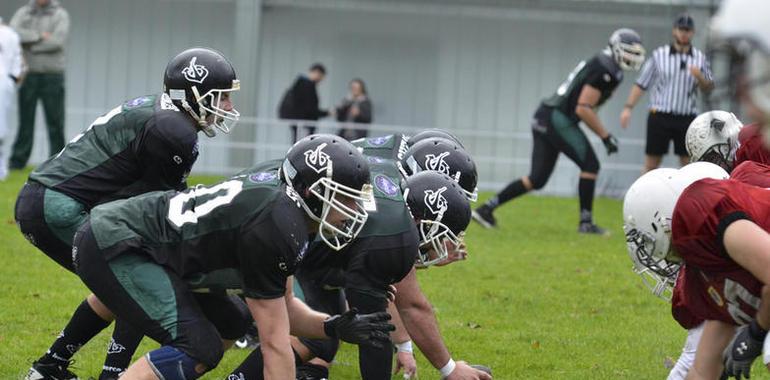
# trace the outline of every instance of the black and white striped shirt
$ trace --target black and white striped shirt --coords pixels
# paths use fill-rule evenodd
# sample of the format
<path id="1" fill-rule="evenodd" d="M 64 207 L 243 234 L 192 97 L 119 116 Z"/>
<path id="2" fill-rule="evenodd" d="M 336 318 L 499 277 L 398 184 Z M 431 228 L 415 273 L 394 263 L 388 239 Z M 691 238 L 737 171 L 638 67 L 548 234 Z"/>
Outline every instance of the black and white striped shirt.
<path id="1" fill-rule="evenodd" d="M 697 115 L 697 109 L 696 104 L 698 88 L 697 81 L 690 73 L 689 66 L 696 66 L 701 70 L 705 78 L 712 82 L 712 75 L 710 65 L 702 51 L 692 47 L 688 53 L 677 52 L 671 44 L 655 49 L 650 58 L 646 61 L 636 82 L 639 87 L 645 90 L 650 90 L 650 109 L 655 111 L 680 115 Z"/>

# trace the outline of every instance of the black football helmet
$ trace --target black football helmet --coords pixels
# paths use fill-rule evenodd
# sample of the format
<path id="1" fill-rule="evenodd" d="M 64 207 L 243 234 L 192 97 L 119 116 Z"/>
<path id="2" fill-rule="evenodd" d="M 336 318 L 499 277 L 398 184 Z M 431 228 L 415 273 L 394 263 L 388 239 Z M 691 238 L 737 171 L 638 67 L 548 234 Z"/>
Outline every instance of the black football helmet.
<path id="1" fill-rule="evenodd" d="M 357 148 L 344 139 L 337 136 L 325 134 L 318 134 L 305 137 L 293 145 L 288 151 L 281 167 L 281 177 L 286 184 L 289 195 L 294 197 L 311 219 L 319 222 L 319 234 L 326 244 L 336 250 L 341 249 L 357 236 L 369 216 L 363 204 L 373 202 L 369 167 L 367 161 Z M 343 226 L 336 225 L 328 219 L 332 209 L 345 216 L 346 221 Z M 350 199 L 354 201 L 351 206 Z"/>
<path id="2" fill-rule="evenodd" d="M 445 174 L 434 171 L 423 171 L 407 178 L 402 183 L 405 198 L 412 215 L 417 220 L 420 237 L 420 247 L 416 265 L 425 267 L 441 262 L 448 257 L 450 247 L 458 249 L 463 246 L 464 232 L 471 220 L 471 211 L 470 204 L 462 188 L 451 178 Z"/>
<path id="3" fill-rule="evenodd" d="M 171 59 L 167 65 L 164 76 L 164 91 L 176 106 L 186 111 L 198 122 L 199 126 L 207 136 L 212 137 L 216 135 L 215 127 L 224 133 L 228 133 L 238 120 L 240 115 L 234 107 L 228 110 L 222 107 L 223 97 L 230 97 L 232 92 L 240 90 L 240 83 L 233 67 L 226 57 L 219 52 L 212 49 L 201 47 L 186 49 Z"/>
<path id="4" fill-rule="evenodd" d="M 444 138 L 429 138 L 418 142 L 409 149 L 399 163 L 399 168 L 404 176 L 408 177 L 423 171 L 432 170 L 446 174 L 457 181 L 469 200 L 475 202 L 478 196 L 477 191 L 478 176 L 475 163 L 471 157 L 458 143 Z"/>
<path id="5" fill-rule="evenodd" d="M 445 130 L 436 128 L 432 128 L 428 129 L 425 129 L 421 131 L 410 137 L 407 141 L 407 145 L 410 147 L 423 140 L 431 138 L 444 138 L 457 143 L 460 147 L 464 147 L 457 137 Z"/>

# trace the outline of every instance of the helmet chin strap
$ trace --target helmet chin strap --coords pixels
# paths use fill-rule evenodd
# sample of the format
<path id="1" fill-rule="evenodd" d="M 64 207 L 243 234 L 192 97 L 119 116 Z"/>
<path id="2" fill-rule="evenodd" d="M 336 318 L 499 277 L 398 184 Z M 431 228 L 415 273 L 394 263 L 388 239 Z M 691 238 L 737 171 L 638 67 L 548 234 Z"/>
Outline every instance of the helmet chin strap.
<path id="1" fill-rule="evenodd" d="M 185 98 L 181 102 L 182 106 L 197 122 L 199 127 L 208 137 L 212 138 L 216 136 L 216 131 L 210 126 L 208 124 L 206 120 L 207 114 L 206 110 L 202 107 L 199 107 L 200 114 L 197 114 L 192 108 Z M 196 98 L 196 99 L 200 100 L 200 96 L 197 90 L 197 87 L 193 86 L 192 91 Z"/>

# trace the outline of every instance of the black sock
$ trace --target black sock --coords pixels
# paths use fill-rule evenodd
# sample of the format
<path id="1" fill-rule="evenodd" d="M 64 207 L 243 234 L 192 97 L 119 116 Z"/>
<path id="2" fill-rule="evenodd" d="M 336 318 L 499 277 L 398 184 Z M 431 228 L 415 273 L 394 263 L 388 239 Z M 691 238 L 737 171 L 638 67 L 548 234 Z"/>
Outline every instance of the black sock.
<path id="1" fill-rule="evenodd" d="M 592 223 L 592 210 L 595 186 L 595 179 L 581 178 L 579 180 L 579 186 L 580 212 L 580 223 Z"/>
<path id="2" fill-rule="evenodd" d="M 310 363 L 304 363 L 297 367 L 297 374 L 298 378 L 304 379 L 310 377 L 316 379 L 329 378 L 329 368 L 323 366 Z M 299 377 L 300 375 L 304 375 L 303 377 Z"/>
<path id="3" fill-rule="evenodd" d="M 125 371 L 130 364 L 132 357 L 141 341 L 143 337 L 143 333 L 128 323 L 116 319 L 114 331 L 108 347 L 107 352 L 100 379 L 117 378 L 119 374 Z"/>
<path id="4" fill-rule="evenodd" d="M 91 339 L 111 323 L 106 321 L 97 315 L 88 304 L 85 299 L 79 306 L 64 329 L 59 335 L 51 347 L 40 360 L 45 363 L 49 363 L 66 364 L 80 347 Z"/>
<path id="5" fill-rule="evenodd" d="M 493 210 L 503 204 L 511 200 L 512 199 L 528 192 L 521 179 L 519 179 L 511 183 L 494 197 L 485 203 L 486 206 Z"/>

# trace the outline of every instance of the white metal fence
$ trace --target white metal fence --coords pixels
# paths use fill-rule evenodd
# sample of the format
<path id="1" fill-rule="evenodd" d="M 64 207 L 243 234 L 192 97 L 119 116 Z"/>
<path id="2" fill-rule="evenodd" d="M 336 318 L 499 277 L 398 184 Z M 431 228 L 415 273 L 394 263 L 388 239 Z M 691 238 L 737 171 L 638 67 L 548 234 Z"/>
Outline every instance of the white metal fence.
<path id="1" fill-rule="evenodd" d="M 194 168 L 194 173 L 224 175 L 234 173 L 257 162 L 282 157 L 291 145 L 290 125 L 299 125 L 302 134 L 306 125 L 316 125 L 319 133 L 336 133 L 344 124 L 330 121 L 315 122 L 253 117 L 244 117 L 236 126 L 233 135 L 219 135 L 211 139 L 200 134 L 201 144 L 200 156 Z M 531 134 L 522 132 L 510 132 L 486 129 L 448 129 L 455 134 L 473 156 L 479 171 L 479 189 L 496 192 L 514 178 L 527 174 L 529 170 L 531 149 Z M 602 142 L 589 131 L 585 130 L 602 164 L 596 194 L 613 197 L 620 197 L 639 174 L 643 157 L 644 140 L 640 139 L 620 138 L 621 155 L 606 156 Z M 575 195 L 579 169 L 562 155 L 550 180 L 541 193 L 568 196 Z M 74 136 L 100 114 L 100 109 L 67 109 L 67 136 Z M 407 126 L 376 124 L 361 124 L 345 123 L 344 128 L 367 129 L 369 137 L 395 133 L 413 134 L 421 129 L 433 126 Z M 48 154 L 47 137 L 43 124 L 39 121 L 35 136 L 35 142 L 31 164 L 42 162 Z M 12 119 L 10 133 L 5 142 L 8 153 L 16 124 Z M 663 164 L 676 165 L 674 159 L 670 158 Z"/>

